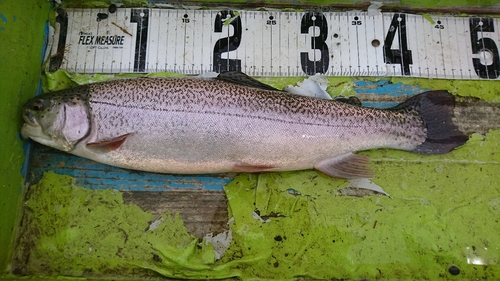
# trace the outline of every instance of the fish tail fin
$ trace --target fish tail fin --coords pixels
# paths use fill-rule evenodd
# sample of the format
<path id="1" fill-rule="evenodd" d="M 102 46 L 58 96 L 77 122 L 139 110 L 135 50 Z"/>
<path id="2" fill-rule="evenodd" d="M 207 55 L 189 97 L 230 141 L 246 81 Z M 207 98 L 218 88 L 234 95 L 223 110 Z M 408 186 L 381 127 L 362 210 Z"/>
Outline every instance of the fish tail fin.
<path id="1" fill-rule="evenodd" d="M 444 154 L 465 143 L 469 137 L 459 130 L 452 120 L 454 114 L 455 100 L 453 95 L 446 91 L 430 91 L 419 94 L 396 106 L 390 109 L 391 110 L 408 112 L 412 111 L 416 111 L 422 119 L 427 130 L 427 137 L 425 141 L 414 149 L 413 152 L 424 154 Z"/>

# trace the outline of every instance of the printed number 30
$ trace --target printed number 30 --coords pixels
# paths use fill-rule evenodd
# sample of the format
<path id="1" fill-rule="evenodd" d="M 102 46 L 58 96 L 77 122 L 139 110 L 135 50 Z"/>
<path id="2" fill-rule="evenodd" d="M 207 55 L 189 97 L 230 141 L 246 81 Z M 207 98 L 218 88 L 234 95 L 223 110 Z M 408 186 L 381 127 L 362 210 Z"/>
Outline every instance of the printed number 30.
<path id="1" fill-rule="evenodd" d="M 308 12 L 302 17 L 301 24 L 301 34 L 309 34 L 309 27 L 319 27 L 319 34 L 311 37 L 311 49 L 314 51 L 319 50 L 321 56 L 317 57 L 315 55 L 312 61 L 308 52 L 300 52 L 300 58 L 302 69 L 305 73 L 309 75 L 313 75 L 317 73 L 326 73 L 329 65 L 329 51 L 326 42 L 328 32 L 327 21 L 324 15 L 320 13 Z"/>
<path id="2" fill-rule="evenodd" d="M 475 71 L 479 77 L 489 79 L 497 79 L 500 75 L 500 60 L 498 47 L 493 39 L 487 37 L 489 33 L 494 32 L 494 26 L 493 19 L 489 18 L 470 18 L 470 27 L 471 43 L 473 54 L 479 56 L 472 59 Z"/>

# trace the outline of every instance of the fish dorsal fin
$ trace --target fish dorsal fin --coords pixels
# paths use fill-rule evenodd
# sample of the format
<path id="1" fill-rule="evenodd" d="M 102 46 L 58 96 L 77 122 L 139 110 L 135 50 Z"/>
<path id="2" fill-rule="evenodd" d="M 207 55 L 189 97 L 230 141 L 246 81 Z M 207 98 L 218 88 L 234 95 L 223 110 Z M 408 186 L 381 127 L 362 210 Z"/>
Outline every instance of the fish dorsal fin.
<path id="1" fill-rule="evenodd" d="M 117 149 L 123 145 L 130 133 L 128 133 L 109 140 L 98 142 L 93 143 L 89 143 L 85 146 L 90 149 L 99 152 L 109 152 Z"/>
<path id="2" fill-rule="evenodd" d="M 339 178 L 348 179 L 371 178 L 374 176 L 370 166 L 370 159 L 365 156 L 352 153 L 349 153 L 332 158 L 326 159 L 315 165 L 315 169 L 316 169 L 332 177 Z"/>
<path id="3" fill-rule="evenodd" d="M 265 90 L 280 91 L 280 90 L 266 84 L 262 83 L 255 79 L 239 71 L 226 71 L 228 72 L 223 72 L 218 75 L 216 79 L 222 80 L 223 81 L 241 85 Z"/>

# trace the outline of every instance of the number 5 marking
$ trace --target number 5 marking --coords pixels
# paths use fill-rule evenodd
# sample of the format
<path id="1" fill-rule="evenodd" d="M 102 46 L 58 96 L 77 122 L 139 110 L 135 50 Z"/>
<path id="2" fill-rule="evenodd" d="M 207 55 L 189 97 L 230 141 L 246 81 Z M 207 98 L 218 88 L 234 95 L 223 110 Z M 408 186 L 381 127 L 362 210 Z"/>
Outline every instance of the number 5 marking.
<path id="1" fill-rule="evenodd" d="M 470 24 L 470 29 L 472 52 L 476 57 L 472 59 L 475 71 L 479 77 L 489 79 L 497 79 L 500 75 L 500 60 L 498 47 L 493 39 L 487 37 L 490 32 L 494 32 L 494 26 L 493 19 L 489 18 L 471 18 L 469 22 Z"/>

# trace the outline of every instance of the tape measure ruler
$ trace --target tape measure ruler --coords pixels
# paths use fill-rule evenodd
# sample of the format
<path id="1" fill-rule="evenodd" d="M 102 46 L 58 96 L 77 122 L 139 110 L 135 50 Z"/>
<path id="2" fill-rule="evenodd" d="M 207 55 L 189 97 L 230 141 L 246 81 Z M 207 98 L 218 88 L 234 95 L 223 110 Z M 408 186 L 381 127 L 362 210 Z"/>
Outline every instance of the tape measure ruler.
<path id="1" fill-rule="evenodd" d="M 224 10 L 197 10 L 120 8 L 112 11 L 107 9 L 59 9 L 56 21 L 55 33 L 49 65 L 50 72 L 61 69 L 79 73 L 122 73 L 167 71 L 188 74 L 195 74 L 213 71 L 239 70 L 254 76 L 300 76 L 321 73 L 331 76 L 392 76 L 461 79 L 500 79 L 500 32 L 499 19 L 484 17 L 429 16 L 399 13 L 339 12 L 307 12 Z"/>

